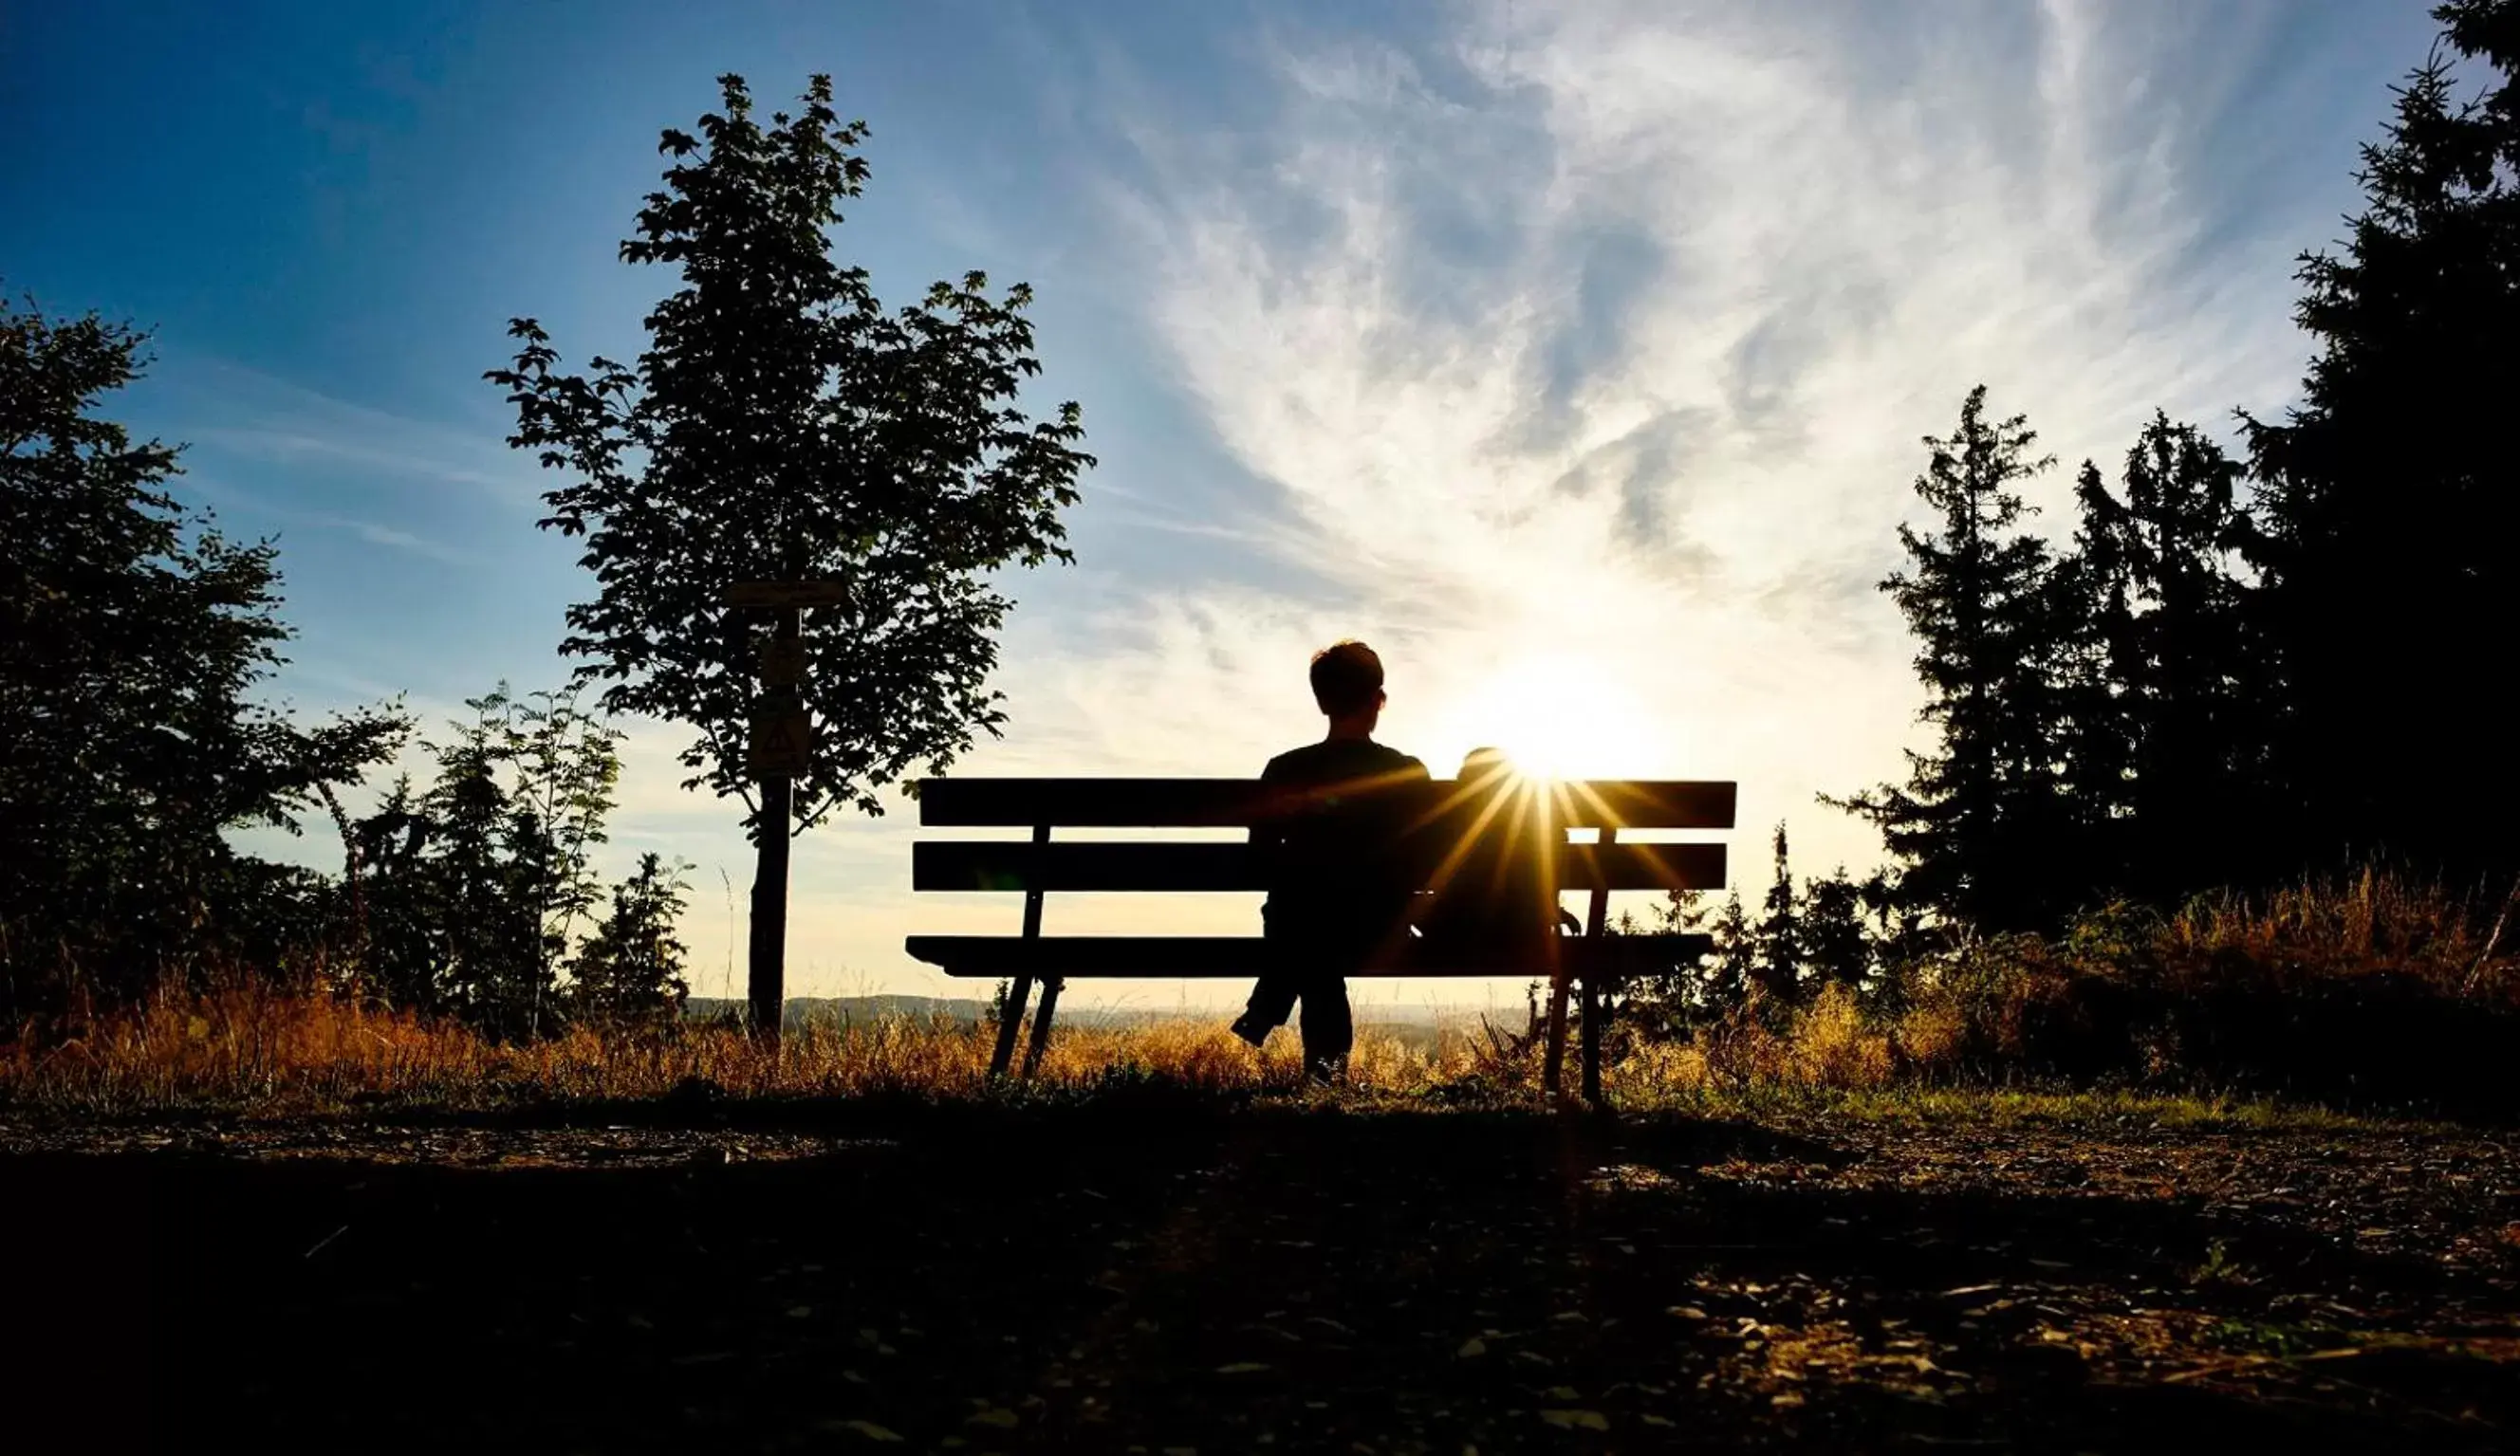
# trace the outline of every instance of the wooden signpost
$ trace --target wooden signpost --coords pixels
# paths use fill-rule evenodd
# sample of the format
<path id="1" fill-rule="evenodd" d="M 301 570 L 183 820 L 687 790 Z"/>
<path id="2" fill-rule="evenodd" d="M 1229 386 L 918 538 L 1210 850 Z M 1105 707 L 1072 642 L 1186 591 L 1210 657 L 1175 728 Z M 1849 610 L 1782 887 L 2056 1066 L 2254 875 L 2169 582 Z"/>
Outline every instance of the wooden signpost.
<path id="1" fill-rule="evenodd" d="M 810 772 L 813 752 L 812 726 L 800 692 L 809 659 L 800 630 L 803 609 L 843 605 L 848 598 L 844 582 L 822 581 L 739 583 L 726 590 L 722 600 L 732 608 L 776 612 L 775 636 L 762 645 L 756 668 L 763 687 L 752 712 L 747 749 L 747 767 L 761 784 L 759 811 L 759 867 L 753 887 L 747 987 L 751 1028 L 756 1036 L 775 1042 L 780 1034 L 784 1009 L 784 955 L 794 779 Z"/>

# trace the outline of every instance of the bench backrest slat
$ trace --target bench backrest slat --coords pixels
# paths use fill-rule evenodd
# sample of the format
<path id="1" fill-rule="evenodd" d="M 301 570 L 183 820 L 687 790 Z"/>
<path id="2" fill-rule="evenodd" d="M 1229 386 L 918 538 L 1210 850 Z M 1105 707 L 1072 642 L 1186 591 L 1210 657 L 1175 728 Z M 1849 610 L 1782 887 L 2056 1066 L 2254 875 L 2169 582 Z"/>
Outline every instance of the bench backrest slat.
<path id="1" fill-rule="evenodd" d="M 1180 892 L 1260 891 L 1269 888 L 1249 845 L 1233 843 L 1047 843 L 944 841 L 916 843 L 913 848 L 914 891 L 1074 892 L 1079 891 Z M 1698 890 L 1723 888 L 1727 869 L 1726 846 L 1719 843 L 1625 843 L 1608 845 L 1571 844 L 1561 847 L 1559 883 L 1566 890 Z"/>
<path id="2" fill-rule="evenodd" d="M 1202 778 L 931 778 L 919 784 L 920 822 L 926 827 L 1031 826 L 1089 827 L 1247 827 L 1270 816 L 1272 800 L 1254 780 Z M 1675 780 L 1569 780 L 1556 785 L 1562 822 L 1570 826 L 1650 829 L 1727 829 L 1734 825 L 1735 786 L 1732 782 Z M 1452 782 L 1438 781 L 1411 791 L 1426 794 L 1429 808 L 1458 790 Z"/>

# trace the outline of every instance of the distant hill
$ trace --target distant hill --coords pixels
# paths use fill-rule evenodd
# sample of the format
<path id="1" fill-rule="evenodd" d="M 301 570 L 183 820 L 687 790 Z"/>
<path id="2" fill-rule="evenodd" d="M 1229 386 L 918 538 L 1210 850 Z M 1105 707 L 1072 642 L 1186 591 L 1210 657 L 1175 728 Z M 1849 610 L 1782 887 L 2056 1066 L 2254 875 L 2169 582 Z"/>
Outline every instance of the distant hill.
<path id="1" fill-rule="evenodd" d="M 991 1006 L 988 1000 L 893 994 L 833 997 L 790 997 L 785 1002 L 782 1027 L 791 1029 L 811 1024 L 830 1025 L 866 1024 L 889 1020 L 940 1018 L 968 1026 L 985 1020 Z M 685 1008 L 686 1019 L 702 1020 L 742 1012 L 745 1002 L 736 999 L 695 996 L 688 998 Z"/>
<path id="2" fill-rule="evenodd" d="M 792 1030 L 810 1025 L 831 1026 L 865 1025 L 893 1020 L 941 1020 L 969 1027 L 987 1019 L 991 1001 L 975 998 L 950 998 L 904 994 L 873 994 L 832 997 L 790 997 L 785 1004 L 782 1028 Z M 1414 1046 L 1431 1042 L 1440 1026 L 1465 1025 L 1474 1028 L 1482 1007 L 1375 1003 L 1363 999 L 1355 1007 L 1358 1027 L 1380 1031 Z M 1150 1009 L 1063 1006 L 1058 1019 L 1062 1026 L 1123 1026 L 1189 1019 L 1224 1023 L 1232 1014 L 1227 1008 Z M 735 998 L 693 996 L 686 1001 L 686 1019 L 704 1020 L 742 1013 L 745 1003 Z M 1516 1011 L 1501 1007 L 1490 1011 L 1491 1019 L 1509 1026 L 1520 1022 Z"/>

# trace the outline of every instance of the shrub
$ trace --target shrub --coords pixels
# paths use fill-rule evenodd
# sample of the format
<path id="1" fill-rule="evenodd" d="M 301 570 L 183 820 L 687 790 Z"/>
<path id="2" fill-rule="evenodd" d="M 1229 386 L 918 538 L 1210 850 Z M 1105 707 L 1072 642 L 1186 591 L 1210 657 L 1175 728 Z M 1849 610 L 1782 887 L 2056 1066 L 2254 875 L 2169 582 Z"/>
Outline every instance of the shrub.
<path id="1" fill-rule="evenodd" d="M 2502 1115 L 2514 1106 L 2506 1069 L 2520 1056 L 2520 958 L 2502 950 L 2493 919 L 2443 889 L 2373 871 L 2340 882 L 2309 884 L 2259 898 L 2208 896 L 2167 915 L 2121 904 L 2079 917 L 2051 942 L 2024 935 L 1969 943 L 1943 957 L 1903 967 L 1907 1009 L 1892 1029 L 1903 1065 L 1929 1075 L 1981 1078 L 2022 1076 L 2083 1083 L 2121 1081 L 2173 1087 L 2280 1093 L 2342 1104 L 2382 1103 Z"/>

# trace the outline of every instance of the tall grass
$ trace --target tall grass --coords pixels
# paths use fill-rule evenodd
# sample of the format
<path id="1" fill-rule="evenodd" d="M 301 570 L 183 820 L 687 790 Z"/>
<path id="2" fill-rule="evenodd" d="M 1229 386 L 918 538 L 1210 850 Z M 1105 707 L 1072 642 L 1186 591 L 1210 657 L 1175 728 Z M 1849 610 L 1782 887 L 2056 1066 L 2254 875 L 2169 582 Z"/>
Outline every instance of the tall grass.
<path id="1" fill-rule="evenodd" d="M 1744 1004 L 1681 1043 L 1612 1037 L 1606 1087 L 1624 1105 L 1671 1104 L 1749 1093 L 1983 1086 L 2095 1086 L 2140 1092 L 2281 1094 L 2327 1104 L 2511 1115 L 2520 1050 L 2520 949 L 2498 940 L 2491 917 L 2442 891 L 2375 874 L 2256 899 L 2210 898 L 2168 915 L 2119 906 L 2084 918 L 2054 940 L 2016 936 L 1971 942 L 1863 990 L 1829 986 L 1796 1006 Z M 613 1032 L 580 1026 L 550 1039 L 513 1043 L 324 991 L 240 976 L 205 991 L 175 989 L 0 1047 L 0 1106 L 85 1116 L 215 1109 L 272 1115 L 383 1105 L 461 1109 L 691 1096 L 982 1098 L 1010 1095 L 986 1076 L 994 1031 L 917 1017 L 804 1028 L 770 1051 L 730 1028 L 692 1024 Z M 1262 1094 L 1302 1084 L 1291 1036 L 1257 1055 L 1224 1032 L 1221 1018 L 1062 1028 L 1022 1096 L 1055 1095 L 1151 1083 L 1209 1093 Z M 1366 1095 L 1494 1102 L 1537 1097 L 1540 1078 L 1535 1040 L 1468 1023 L 1418 1046 L 1365 1030 L 1351 1067 L 1351 1084 Z"/>
<path id="2" fill-rule="evenodd" d="M 220 1108 L 271 1115 L 382 1105 L 463 1109 L 690 1096 L 980 1098 L 1006 1092 L 987 1076 L 995 1029 L 910 1016 L 790 1030 L 774 1051 L 730 1027 L 694 1023 L 634 1029 L 575 1028 L 543 1041 L 494 1042 L 458 1022 L 376 1007 L 318 989 L 287 989 L 244 979 L 205 993 L 168 988 L 126 1009 L 83 1019 L 51 1037 L 22 1037 L 0 1052 L 0 1106 L 112 1115 Z M 1286 1035 L 1258 1055 L 1225 1031 L 1221 1018 L 1059 1029 L 1023 1093 L 1035 1095 L 1149 1081 L 1213 1092 L 1255 1092 L 1300 1084 L 1300 1055 Z M 1350 1081 L 1366 1090 L 1414 1094 L 1473 1076 L 1494 1053 L 1453 1029 L 1425 1048 L 1369 1030 L 1361 1031 Z"/>
<path id="3" fill-rule="evenodd" d="M 2375 871 L 2255 897 L 2213 895 L 2167 913 L 2120 904 L 2081 917 L 2053 939 L 2023 935 L 1967 939 L 1948 951 L 1890 969 L 1863 988 L 1826 985 L 1792 1005 L 1753 998 L 1700 1027 L 1686 1043 L 1633 1048 L 1624 1060 L 1646 1089 L 1694 1083 L 1731 1089 L 2038 1085 L 2278 1095 L 2334 1106 L 2410 1108 L 2503 1118 L 2520 1110 L 2520 948 L 2505 940 L 2510 904 L 2481 905 L 2436 887 Z"/>

